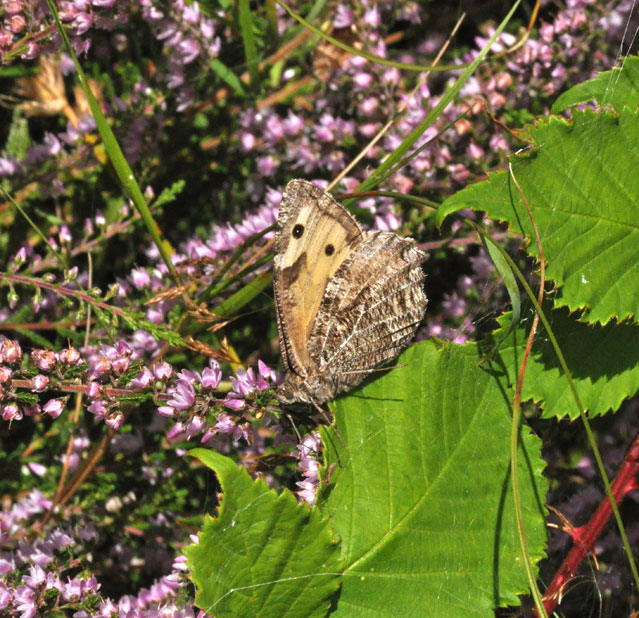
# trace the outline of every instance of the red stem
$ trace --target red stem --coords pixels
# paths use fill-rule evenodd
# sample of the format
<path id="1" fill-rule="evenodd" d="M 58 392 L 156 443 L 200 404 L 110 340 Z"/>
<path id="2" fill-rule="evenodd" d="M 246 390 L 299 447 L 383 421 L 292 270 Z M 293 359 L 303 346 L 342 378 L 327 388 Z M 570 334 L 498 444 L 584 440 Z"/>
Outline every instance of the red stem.
<path id="1" fill-rule="evenodd" d="M 586 556 L 591 552 L 596 540 L 612 515 L 612 510 L 609 498 L 605 496 L 589 522 L 585 525 L 570 532 L 573 539 L 573 546 L 545 592 L 543 599 L 546 611 L 550 614 L 561 600 L 564 590 L 575 574 Z M 612 493 L 617 505 L 630 492 L 639 488 L 638 480 L 639 472 L 639 435 L 637 433 L 626 453 L 621 467 L 611 486 Z M 538 618 L 538 614 L 535 609 L 534 616 Z"/>

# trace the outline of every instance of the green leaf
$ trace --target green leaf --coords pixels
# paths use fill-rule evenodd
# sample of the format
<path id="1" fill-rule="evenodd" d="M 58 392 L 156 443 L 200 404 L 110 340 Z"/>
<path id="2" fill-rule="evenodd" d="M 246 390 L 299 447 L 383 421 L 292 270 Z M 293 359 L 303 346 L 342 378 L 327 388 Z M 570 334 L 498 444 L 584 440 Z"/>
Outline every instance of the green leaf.
<path id="1" fill-rule="evenodd" d="M 318 500 L 319 508 L 329 516 L 341 541 L 344 574 L 334 616 L 365 616 L 494 617 L 493 608 L 506 604 L 519 605 L 518 594 L 527 592 L 527 578 L 521 562 L 510 489 L 509 440 L 511 419 L 510 405 L 497 378 L 478 365 L 479 354 L 467 346 L 427 342 L 413 346 L 398 359 L 399 367 L 334 404 L 339 439 L 324 430 L 326 463 L 331 485 L 324 485 Z M 519 471 L 522 488 L 522 507 L 529 550 L 535 561 L 542 557 L 546 535 L 542 502 L 548 484 L 541 474 L 544 467 L 540 454 L 540 441 L 525 427 L 521 430 L 522 452 Z"/>
<path id="2" fill-rule="evenodd" d="M 222 317 L 231 317 L 238 314 L 241 310 L 244 307 L 271 285 L 272 281 L 272 273 L 266 272 L 258 275 L 252 280 L 213 309 L 214 313 Z"/>
<path id="3" fill-rule="evenodd" d="M 527 200 L 539 231 L 544 257 L 548 264 L 546 276 L 560 287 L 555 299 L 555 307 L 565 306 L 574 311 L 583 309 L 583 321 L 606 323 L 613 318 L 639 320 L 636 301 L 639 296 L 639 262 L 635 259 L 639 240 L 639 204 L 635 198 L 639 193 L 639 114 L 625 109 L 620 114 L 573 111 L 573 123 L 554 117 L 539 120 L 529 133 L 536 146 L 533 152 L 512 158 L 513 170 Z M 513 231 L 524 234 L 528 239 L 534 238 L 531 221 L 518 192 L 507 171 L 489 175 L 489 180 L 470 186 L 447 199 L 438 212 L 438 223 L 449 213 L 466 207 L 485 211 L 490 218 L 508 222 Z M 536 242 L 528 242 L 527 250 L 533 257 L 539 257 Z"/>
<path id="4" fill-rule="evenodd" d="M 563 93 L 554 103 L 551 111 L 558 114 L 566 108 L 577 104 L 595 100 L 601 105 L 609 105 L 620 111 L 625 105 L 634 110 L 639 104 L 639 57 L 628 57 L 621 68 L 614 68 L 609 71 L 599 73 L 595 78 L 581 83 Z"/>
<path id="5" fill-rule="evenodd" d="M 579 322 L 564 309 L 552 311 L 546 305 L 544 309 L 566 361 L 583 406 L 591 415 L 599 415 L 618 408 L 624 399 L 634 395 L 639 389 L 639 327 L 629 324 L 590 325 Z M 578 410 L 549 339 L 541 328 L 534 342 L 528 363 L 522 391 L 523 400 L 532 399 L 542 407 L 544 417 L 558 417 L 569 416 L 573 419 L 578 417 Z M 515 384 L 518 366 L 526 342 L 527 332 L 521 325 L 512 336 L 502 343 L 494 362 L 505 370 L 511 383 Z M 502 328 L 490 336 L 495 341 L 501 341 L 510 317 L 506 315 L 499 319 Z M 486 350 L 490 350 L 490 343 L 486 342 Z"/>
<path id="6" fill-rule="evenodd" d="M 245 58 L 249 72 L 251 85 L 253 88 L 257 85 L 259 80 L 257 47 L 254 29 L 253 15 L 248 0 L 238 0 L 237 6 L 238 10 L 238 19 L 243 42 Z"/>
<path id="7" fill-rule="evenodd" d="M 5 149 L 6 154 L 12 155 L 21 160 L 25 158 L 28 149 L 31 145 L 31 139 L 29 133 L 29 128 L 28 121 L 22 115 L 17 107 L 14 111 L 6 142 Z"/>
<path id="8" fill-rule="evenodd" d="M 287 489 L 278 496 L 261 478 L 254 482 L 246 471 L 229 458 L 205 449 L 195 449 L 189 452 L 215 471 L 224 492 L 216 519 L 207 516 L 197 544 L 185 548 L 194 581 L 199 589 L 196 604 L 213 616 L 244 616 L 277 617 L 322 616 L 327 613 L 331 597 L 339 586 L 339 550 L 328 523 L 322 520 L 319 511 L 297 503 L 295 498 Z"/>
<path id="9" fill-rule="evenodd" d="M 245 95 L 245 92 L 237 75 L 233 72 L 217 58 L 215 58 L 210 62 L 210 67 L 213 72 L 232 88 L 235 90 L 236 94 Z"/>
<path id="10" fill-rule="evenodd" d="M 158 197 L 153 201 L 153 207 L 158 207 L 171 202 L 175 201 L 182 192 L 186 184 L 184 180 L 180 180 L 172 183 L 170 187 L 164 188 Z"/>

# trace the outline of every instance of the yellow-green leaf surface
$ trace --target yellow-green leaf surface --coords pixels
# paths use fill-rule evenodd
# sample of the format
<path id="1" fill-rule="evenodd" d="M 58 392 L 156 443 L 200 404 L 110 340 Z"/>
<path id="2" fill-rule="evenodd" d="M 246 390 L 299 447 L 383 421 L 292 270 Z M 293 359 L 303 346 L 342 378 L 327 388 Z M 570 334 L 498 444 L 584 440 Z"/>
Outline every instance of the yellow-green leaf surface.
<path id="1" fill-rule="evenodd" d="M 512 157 L 513 170 L 527 200 L 538 228 L 547 268 L 546 275 L 559 286 L 554 305 L 582 311 L 583 321 L 606 323 L 613 318 L 639 320 L 639 170 L 639 114 L 625 108 L 618 114 L 573 111 L 573 122 L 553 117 L 542 120 L 528 132 L 535 145 L 530 152 Z M 534 239 L 532 224 L 521 197 L 507 171 L 489 175 L 488 180 L 466 188 L 445 201 L 438 213 L 440 222 L 447 214 L 466 207 L 485 211 L 490 218 L 507 222 L 512 230 Z M 538 258 L 537 243 L 528 240 L 527 251 Z"/>
<path id="2" fill-rule="evenodd" d="M 321 520 L 320 512 L 298 504 L 291 492 L 285 491 L 278 496 L 261 478 L 255 481 L 231 459 L 209 450 L 196 449 L 190 452 L 214 471 L 222 487 L 221 503 L 216 518 L 207 516 L 199 536 L 199 544 L 187 547 L 185 551 L 198 592 L 196 603 L 211 616 L 256 616 L 277 618 L 326 615 L 330 604 L 330 598 L 339 585 L 339 551 L 329 526 Z"/>
<path id="3" fill-rule="evenodd" d="M 526 574 L 521 563 L 512 503 L 509 454 L 510 406 L 503 383 L 478 365 L 479 356 L 459 345 L 426 343 L 416 345 L 399 358 L 397 368 L 351 395 L 338 401 L 335 408 L 339 436 L 326 441 L 330 482 L 323 487 L 318 506 L 329 516 L 341 543 L 344 572 L 334 614 L 338 616 L 421 616 L 449 618 L 494 617 L 493 608 L 505 604 L 519 605 L 518 594 L 527 592 Z M 523 427 L 519 471 L 522 488 L 522 507 L 531 556 L 536 560 L 542 556 L 546 536 L 543 505 L 546 488 L 539 440 Z"/>

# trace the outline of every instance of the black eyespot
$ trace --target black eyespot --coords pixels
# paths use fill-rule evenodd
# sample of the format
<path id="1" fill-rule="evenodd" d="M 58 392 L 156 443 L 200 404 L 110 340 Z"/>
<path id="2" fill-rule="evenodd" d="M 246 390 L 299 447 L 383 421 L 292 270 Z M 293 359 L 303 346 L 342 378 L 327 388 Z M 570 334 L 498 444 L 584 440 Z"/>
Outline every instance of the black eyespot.
<path id="1" fill-rule="evenodd" d="M 300 224 L 296 224 L 298 225 L 295 225 L 292 231 L 292 236 L 297 239 L 301 238 L 303 234 L 304 230 L 304 226 Z"/>
<path id="2" fill-rule="evenodd" d="M 328 244 L 325 248 L 325 254 L 328 256 L 330 256 L 334 254 L 335 250 L 334 246 L 332 244 Z"/>

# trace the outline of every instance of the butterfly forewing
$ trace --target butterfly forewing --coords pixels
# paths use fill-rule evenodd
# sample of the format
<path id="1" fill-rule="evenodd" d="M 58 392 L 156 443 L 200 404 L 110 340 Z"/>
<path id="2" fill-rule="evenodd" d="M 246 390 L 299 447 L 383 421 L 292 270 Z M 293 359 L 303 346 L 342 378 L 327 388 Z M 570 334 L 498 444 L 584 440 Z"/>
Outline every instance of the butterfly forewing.
<path id="1" fill-rule="evenodd" d="M 344 260 L 361 242 L 362 232 L 355 219 L 327 193 L 307 181 L 293 180 L 287 185 L 280 207 L 277 226 L 274 283 L 281 346 L 285 364 L 299 375 L 306 375 L 309 367 L 308 339 L 327 284 Z"/>

